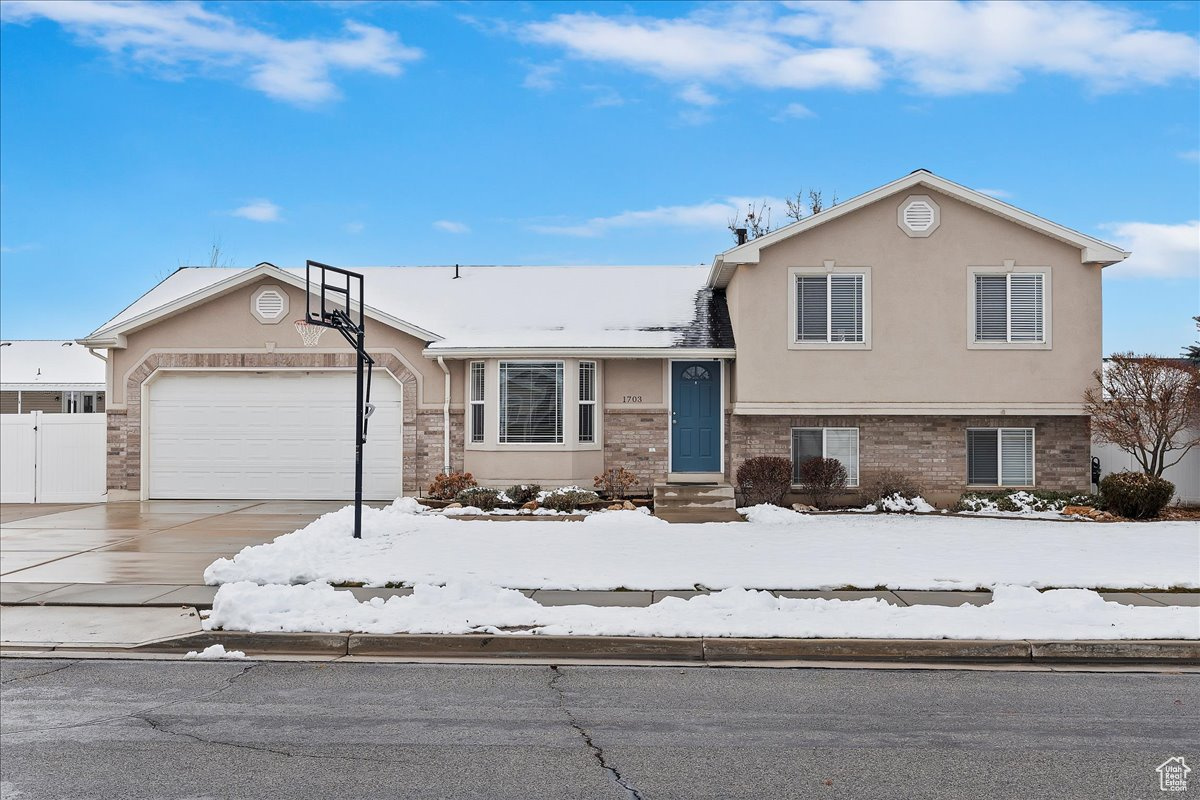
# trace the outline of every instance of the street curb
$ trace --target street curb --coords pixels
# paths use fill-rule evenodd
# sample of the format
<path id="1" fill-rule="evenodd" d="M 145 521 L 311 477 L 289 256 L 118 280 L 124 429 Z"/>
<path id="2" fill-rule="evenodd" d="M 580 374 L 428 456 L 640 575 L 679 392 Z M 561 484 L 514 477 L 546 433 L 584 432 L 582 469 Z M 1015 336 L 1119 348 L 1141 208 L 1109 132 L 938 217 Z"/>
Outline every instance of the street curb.
<path id="1" fill-rule="evenodd" d="M 201 650 L 216 643 L 252 655 L 286 654 L 329 655 L 432 659 L 566 659 L 570 660 L 723 663 L 757 661 L 848 661 L 946 663 L 1059 663 L 1200 665 L 1200 640 L 1115 640 L 1077 641 L 861 639 L 781 639 L 496 635 L 357 634 L 341 633 L 257 633 L 219 630 L 190 634 L 129 649 L 144 652 L 173 653 Z"/>

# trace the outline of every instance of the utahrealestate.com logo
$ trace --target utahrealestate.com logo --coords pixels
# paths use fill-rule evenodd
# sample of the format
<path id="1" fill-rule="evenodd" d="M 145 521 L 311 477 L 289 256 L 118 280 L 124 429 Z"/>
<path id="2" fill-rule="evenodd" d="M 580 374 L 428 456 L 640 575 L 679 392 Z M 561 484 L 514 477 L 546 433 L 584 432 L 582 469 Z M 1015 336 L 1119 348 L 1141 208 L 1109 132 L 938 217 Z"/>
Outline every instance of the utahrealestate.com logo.
<path id="1" fill-rule="evenodd" d="M 1188 786 L 1187 778 L 1192 769 L 1187 765 L 1183 756 L 1175 756 L 1165 761 L 1156 768 L 1159 775 L 1160 790 L 1166 792 L 1182 792 L 1187 790 Z"/>

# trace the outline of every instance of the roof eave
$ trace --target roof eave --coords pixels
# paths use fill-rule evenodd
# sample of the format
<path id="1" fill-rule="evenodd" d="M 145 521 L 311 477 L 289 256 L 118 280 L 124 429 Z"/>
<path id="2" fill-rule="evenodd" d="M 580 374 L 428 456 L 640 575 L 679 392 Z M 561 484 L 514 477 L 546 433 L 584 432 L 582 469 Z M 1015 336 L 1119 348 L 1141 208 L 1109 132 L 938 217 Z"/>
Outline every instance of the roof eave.
<path id="1" fill-rule="evenodd" d="M 463 347 L 427 348 L 422 352 L 426 358 L 515 357 L 524 357 L 528 356 L 569 358 L 578 357 L 607 358 L 703 358 L 712 359 L 736 357 L 736 348 L 631 347 L 556 347 Z"/>
<path id="2" fill-rule="evenodd" d="M 235 274 L 226 279 L 202 288 L 117 324 L 100 328 L 77 342 L 87 347 L 102 347 L 123 349 L 126 345 L 126 335 L 148 326 L 159 320 L 176 314 L 198 303 L 229 292 L 264 276 L 269 276 L 300 289 L 306 289 L 305 280 L 273 265 L 265 262 Z M 425 342 L 440 341 L 443 337 L 395 317 L 370 306 L 364 306 L 364 312 L 366 316 L 409 334 Z"/>

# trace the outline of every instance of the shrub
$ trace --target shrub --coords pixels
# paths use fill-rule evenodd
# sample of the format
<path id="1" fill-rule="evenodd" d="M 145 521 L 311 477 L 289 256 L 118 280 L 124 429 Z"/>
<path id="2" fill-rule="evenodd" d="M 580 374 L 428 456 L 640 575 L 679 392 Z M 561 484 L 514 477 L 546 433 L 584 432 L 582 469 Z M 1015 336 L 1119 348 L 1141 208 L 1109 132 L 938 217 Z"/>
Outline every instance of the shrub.
<path id="1" fill-rule="evenodd" d="M 472 506 L 485 511 L 492 511 L 500 504 L 500 493 L 494 489 L 476 486 L 462 490 L 453 498 L 465 507 Z"/>
<path id="2" fill-rule="evenodd" d="M 995 491 L 974 491 L 963 494 L 955 505 L 954 510 L 986 512 L 995 511 L 1018 512 L 1059 511 L 1068 505 L 1085 506 L 1096 508 L 1103 508 L 1101 499 L 1095 495 L 1043 490 L 1022 490 L 1014 491 L 999 490 Z"/>
<path id="3" fill-rule="evenodd" d="M 600 475 L 594 477 L 594 488 L 601 490 L 609 497 L 615 499 L 624 499 L 628 490 L 640 483 L 640 479 L 636 475 L 622 467 L 607 470 Z"/>
<path id="4" fill-rule="evenodd" d="M 536 500 L 541 490 L 541 486 L 537 484 L 520 484 L 509 487 L 506 493 L 510 501 L 515 505 L 519 507 L 524 505 L 529 502 Z"/>
<path id="5" fill-rule="evenodd" d="M 881 505 L 884 500 L 893 498 L 897 495 L 904 500 L 909 500 L 922 495 L 923 489 L 918 483 L 899 470 L 885 469 L 875 474 L 873 478 L 863 485 L 861 492 L 864 501 L 869 504 Z"/>
<path id="6" fill-rule="evenodd" d="M 831 496 L 840 492 L 846 487 L 848 476 L 845 468 L 839 460 L 830 458 L 812 457 L 803 462 L 799 467 L 800 479 L 814 506 L 818 508 L 826 508 Z"/>
<path id="7" fill-rule="evenodd" d="M 431 498 L 441 500 L 451 500 L 464 490 L 478 485 L 472 474 L 454 471 L 448 474 L 444 473 L 439 473 L 428 487 L 428 493 Z"/>
<path id="8" fill-rule="evenodd" d="M 765 503 L 782 506 L 784 497 L 792 486 L 792 465 L 790 460 L 784 458 L 768 456 L 758 456 L 746 460 L 738 469 L 735 477 L 747 506 Z"/>
<path id="9" fill-rule="evenodd" d="M 542 507 L 552 510 L 566 512 L 575 511 L 582 506 L 598 502 L 600 498 L 595 492 L 577 487 L 567 487 L 544 493 L 539 501 Z"/>
<path id="10" fill-rule="evenodd" d="M 1132 519 L 1146 519 L 1158 516 L 1174 496 L 1175 486 L 1170 481 L 1143 473 L 1126 471 L 1107 475 L 1100 481 L 1099 489 L 1107 510 L 1120 516 Z"/>

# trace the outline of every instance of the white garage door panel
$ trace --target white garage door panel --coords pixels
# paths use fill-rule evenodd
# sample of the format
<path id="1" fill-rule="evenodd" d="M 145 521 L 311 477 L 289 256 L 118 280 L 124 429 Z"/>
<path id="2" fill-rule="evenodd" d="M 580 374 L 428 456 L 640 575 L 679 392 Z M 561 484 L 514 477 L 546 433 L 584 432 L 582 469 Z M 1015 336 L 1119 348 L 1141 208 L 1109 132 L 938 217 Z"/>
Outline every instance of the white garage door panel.
<path id="1" fill-rule="evenodd" d="M 153 498 L 274 499 L 352 499 L 354 483 L 354 373 L 333 372 L 278 372 L 274 373 L 183 373 L 161 376 L 149 389 L 149 494 Z M 371 396 L 375 407 L 364 452 L 364 498 L 387 501 L 401 495 L 402 399 L 400 386 L 387 374 L 376 374 Z"/>

